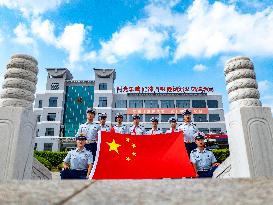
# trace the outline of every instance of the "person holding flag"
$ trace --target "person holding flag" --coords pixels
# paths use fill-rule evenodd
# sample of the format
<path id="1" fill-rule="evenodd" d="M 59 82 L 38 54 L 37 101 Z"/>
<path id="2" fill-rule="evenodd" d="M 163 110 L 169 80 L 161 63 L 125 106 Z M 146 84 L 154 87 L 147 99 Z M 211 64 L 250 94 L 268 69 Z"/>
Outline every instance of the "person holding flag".
<path id="1" fill-rule="evenodd" d="M 145 133 L 148 135 L 162 134 L 162 130 L 161 132 L 160 128 L 158 128 L 158 118 L 154 117 L 153 116 L 150 120 L 152 123 L 152 128 L 148 131 Z"/>
<path id="2" fill-rule="evenodd" d="M 140 124 L 140 116 L 137 114 L 136 114 L 132 116 L 133 118 L 133 125 L 130 126 L 129 130 L 129 134 L 134 135 L 141 135 L 145 134 L 144 128 L 141 126 L 140 126 L 139 122 Z"/>
<path id="3" fill-rule="evenodd" d="M 111 130 L 113 132 L 123 134 L 128 134 L 128 130 L 127 126 L 123 124 L 123 115 L 120 113 L 116 113 L 115 117 L 115 121 L 118 123 L 112 127 Z"/>
<path id="4" fill-rule="evenodd" d="M 180 131 L 176 128 L 177 124 L 177 119 L 175 117 L 171 117 L 169 120 L 170 125 L 170 129 L 166 130 L 166 134 L 167 133 L 179 132 Z"/>

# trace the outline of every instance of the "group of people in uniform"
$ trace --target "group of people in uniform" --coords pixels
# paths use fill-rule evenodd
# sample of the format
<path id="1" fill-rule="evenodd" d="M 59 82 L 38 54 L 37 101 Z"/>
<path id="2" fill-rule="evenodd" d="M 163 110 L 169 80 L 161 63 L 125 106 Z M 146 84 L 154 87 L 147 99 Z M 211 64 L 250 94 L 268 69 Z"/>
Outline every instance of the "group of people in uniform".
<path id="1" fill-rule="evenodd" d="M 106 113 L 99 114 L 99 123 L 95 123 L 94 120 L 96 112 L 93 108 L 88 108 L 86 111 L 86 115 L 87 119 L 86 123 L 80 125 L 77 134 L 76 133 L 77 148 L 69 152 L 64 160 L 64 168 L 61 172 L 61 179 L 84 179 L 88 177 L 92 168 L 92 165 L 95 159 L 97 148 L 98 132 L 103 131 L 107 132 L 111 131 L 122 134 L 141 135 L 148 135 L 163 134 L 163 133 L 158 126 L 159 119 L 155 117 L 151 117 L 152 128 L 148 131 L 146 133 L 144 127 L 140 125 L 140 116 L 136 114 L 133 117 L 133 124 L 128 128 L 123 122 L 123 115 L 120 113 L 116 113 L 115 118 L 116 124 L 110 128 L 106 123 L 107 116 Z M 165 133 L 181 132 L 182 131 L 184 135 L 184 141 L 187 153 L 196 170 L 198 177 L 212 177 L 213 171 L 219 166 L 213 153 L 205 148 L 205 133 L 199 132 L 196 126 L 191 120 L 191 113 L 188 109 L 182 113 L 183 117 L 183 122 L 177 127 L 177 119 L 173 117 L 169 119 L 170 127 Z"/>

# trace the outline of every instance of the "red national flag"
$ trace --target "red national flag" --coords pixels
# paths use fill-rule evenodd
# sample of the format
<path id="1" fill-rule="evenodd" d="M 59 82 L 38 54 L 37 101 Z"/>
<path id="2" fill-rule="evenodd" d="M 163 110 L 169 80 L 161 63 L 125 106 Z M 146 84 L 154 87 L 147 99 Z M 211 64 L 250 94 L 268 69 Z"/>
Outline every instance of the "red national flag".
<path id="1" fill-rule="evenodd" d="M 99 138 L 97 156 L 89 179 L 151 179 L 172 178 L 193 177 L 197 176 L 189 159 L 184 145 L 183 134 L 182 132 L 174 132 L 169 134 L 149 135 L 136 135 L 102 132 L 102 134 Z"/>

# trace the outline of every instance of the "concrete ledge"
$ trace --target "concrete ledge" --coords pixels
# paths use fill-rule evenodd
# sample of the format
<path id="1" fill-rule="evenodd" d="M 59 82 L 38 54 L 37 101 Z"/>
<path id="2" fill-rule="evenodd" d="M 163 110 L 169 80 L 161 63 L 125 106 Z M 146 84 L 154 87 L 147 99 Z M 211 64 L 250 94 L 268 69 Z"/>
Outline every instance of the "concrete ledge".
<path id="1" fill-rule="evenodd" d="M 11 181 L 0 184 L 0 204 L 91 204 L 180 204 L 187 204 L 191 205 L 196 204 L 201 205 L 222 204 L 220 205 L 231 204 L 273 204 L 273 178 L 259 178 L 254 180 L 248 179 L 199 179 L 159 180 L 133 180 L 77 181 L 25 181 L 21 182 L 15 181 Z"/>
<path id="2" fill-rule="evenodd" d="M 32 172 L 32 174 L 31 179 L 38 180 L 50 180 L 52 179 L 52 175 L 50 171 L 42 164 L 35 158 L 33 156 Z"/>

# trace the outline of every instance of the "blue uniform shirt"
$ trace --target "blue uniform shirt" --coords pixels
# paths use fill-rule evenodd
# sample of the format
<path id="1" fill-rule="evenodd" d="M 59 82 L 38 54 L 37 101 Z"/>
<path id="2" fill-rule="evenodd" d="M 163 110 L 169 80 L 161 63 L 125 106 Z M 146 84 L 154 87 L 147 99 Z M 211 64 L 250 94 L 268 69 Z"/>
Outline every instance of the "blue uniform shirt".
<path id="1" fill-rule="evenodd" d="M 166 132 L 166 134 L 169 133 L 175 132 L 179 132 L 179 129 L 175 128 L 174 131 L 171 127 L 170 129 L 166 130 L 165 134 Z"/>
<path id="2" fill-rule="evenodd" d="M 197 147 L 196 149 L 192 150 L 190 154 L 190 159 L 192 163 L 196 164 L 197 171 L 205 171 L 209 170 L 212 166 L 213 163 L 217 162 L 217 161 L 213 153 L 214 152 L 208 151 L 210 150 L 205 149 L 201 152 Z"/>
<path id="3" fill-rule="evenodd" d="M 86 170 L 88 167 L 88 165 L 93 163 L 93 158 L 92 153 L 84 148 L 80 151 L 77 147 L 77 149 L 69 151 L 67 155 L 64 160 L 64 162 L 70 164 L 70 169 L 82 170 Z"/>
<path id="4" fill-rule="evenodd" d="M 141 135 L 145 134 L 144 128 L 142 126 L 138 125 L 139 126 L 131 125 L 129 129 L 129 134 L 134 135 Z"/>
<path id="5" fill-rule="evenodd" d="M 145 133 L 148 135 L 162 134 L 162 131 L 158 128 L 155 130 L 151 129 Z"/>
<path id="6" fill-rule="evenodd" d="M 187 124 L 187 123 L 184 122 L 178 127 L 179 131 L 183 131 L 184 135 L 184 141 L 187 142 L 195 142 L 195 139 L 194 134 L 199 131 L 198 130 L 196 126 L 191 122 Z"/>
<path id="7" fill-rule="evenodd" d="M 107 125 L 100 125 L 100 131 L 104 131 L 109 132 L 110 131 L 110 127 Z"/>
<path id="8" fill-rule="evenodd" d="M 86 122 L 86 123 L 80 125 L 78 131 L 76 135 L 76 137 L 80 135 L 82 132 L 85 135 L 88 141 L 95 140 L 97 140 L 98 136 L 98 132 L 100 129 L 100 125 L 96 123 L 93 122 L 91 123 Z"/>
<path id="9" fill-rule="evenodd" d="M 126 125 L 122 124 L 121 126 L 117 125 L 115 125 L 113 126 L 115 133 L 126 134 L 128 134 L 128 129 Z"/>

